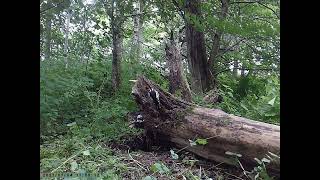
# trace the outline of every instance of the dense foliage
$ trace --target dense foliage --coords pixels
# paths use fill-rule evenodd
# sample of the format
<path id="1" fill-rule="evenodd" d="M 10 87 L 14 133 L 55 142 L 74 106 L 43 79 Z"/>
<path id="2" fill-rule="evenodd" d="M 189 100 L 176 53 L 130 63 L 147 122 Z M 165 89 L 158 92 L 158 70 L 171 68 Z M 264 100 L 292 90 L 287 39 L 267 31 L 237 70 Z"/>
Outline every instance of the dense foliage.
<path id="1" fill-rule="evenodd" d="M 60 1 L 42 0 L 40 4 L 41 13 L 40 28 L 41 65 L 40 70 L 40 108 L 41 172 L 104 172 L 104 176 L 110 179 L 121 179 L 120 173 L 128 170 L 126 166 L 120 162 L 121 158 L 114 155 L 107 147 L 103 147 L 102 142 L 114 140 L 126 134 L 136 134 L 137 130 L 128 127 L 126 117 L 127 113 L 138 109 L 131 95 L 132 81 L 142 74 L 160 85 L 163 89 L 168 90 L 167 69 L 164 56 L 164 43 L 172 30 L 178 39 L 183 39 L 183 20 L 181 16 L 181 11 L 174 3 L 161 3 L 161 1 L 143 0 L 136 1 L 130 0 L 126 1 L 127 7 L 122 9 L 120 5 L 118 11 L 122 11 L 125 18 L 123 26 L 123 57 L 121 63 L 121 86 L 117 92 L 112 92 L 112 41 L 109 16 L 106 11 L 111 7 L 103 5 L 112 1 L 85 1 L 77 0 L 65 1 L 61 5 Z M 207 51 L 210 52 L 214 32 L 219 31 L 223 32 L 220 45 L 220 53 L 216 59 L 214 66 L 217 78 L 219 92 L 223 98 L 223 102 L 216 104 L 209 104 L 203 101 L 204 94 L 193 94 L 194 102 L 207 107 L 219 108 L 229 113 L 259 121 L 275 124 L 280 124 L 280 81 L 279 68 L 280 64 L 279 35 L 279 18 L 274 14 L 279 14 L 279 1 L 260 1 L 256 3 L 235 3 L 230 2 L 228 16 L 224 19 L 220 18 L 220 1 L 213 0 L 204 2 L 201 7 L 203 13 L 201 17 L 185 15 L 188 20 L 193 22 L 197 28 L 205 33 Z M 132 56 L 133 16 L 137 2 L 144 5 L 141 20 L 143 24 L 140 57 Z M 183 58 L 183 65 L 189 81 L 190 81 L 187 59 Z M 181 50 L 182 55 L 186 55 L 187 48 L 184 43 Z M 183 4 L 183 0 L 178 0 L 177 4 Z M 69 16 L 70 26 L 66 26 Z"/>

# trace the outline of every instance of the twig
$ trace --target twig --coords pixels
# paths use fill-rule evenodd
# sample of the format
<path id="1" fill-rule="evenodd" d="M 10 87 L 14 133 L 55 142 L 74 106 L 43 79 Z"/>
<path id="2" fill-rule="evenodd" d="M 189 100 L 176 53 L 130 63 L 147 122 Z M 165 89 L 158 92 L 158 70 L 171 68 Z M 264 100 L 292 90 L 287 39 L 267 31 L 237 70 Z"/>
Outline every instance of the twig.
<path id="1" fill-rule="evenodd" d="M 226 174 L 234 177 L 241 180 L 245 180 L 239 177 L 234 175 L 227 172 L 223 172 Z"/>
<path id="2" fill-rule="evenodd" d="M 251 70 L 256 71 L 271 71 L 276 70 L 278 69 L 266 68 L 234 68 L 232 69 L 245 70 L 250 70 L 253 71 Z M 218 72 L 214 75 L 216 76 L 221 73 L 228 71 L 231 71 L 231 69 L 227 69 L 223 70 L 219 72 Z"/>
<path id="3" fill-rule="evenodd" d="M 185 146 L 185 147 L 181 149 L 176 152 L 177 153 L 189 147 L 191 145 L 189 145 Z"/>
<path id="4" fill-rule="evenodd" d="M 272 11 L 277 18 L 280 19 L 279 15 L 276 13 L 276 11 L 264 4 L 260 1 L 235 1 L 237 2 L 232 2 L 229 4 L 241 4 L 239 3 L 251 4 L 256 3 Z"/>
<path id="5" fill-rule="evenodd" d="M 131 159 L 141 168 L 145 170 L 146 172 L 150 171 L 146 169 L 141 165 L 139 164 L 142 164 L 138 161 L 134 159 L 133 158 L 130 154 L 128 149 L 128 154 Z"/>
<path id="6" fill-rule="evenodd" d="M 124 15 L 125 18 L 138 16 L 145 15 L 155 15 L 155 13 L 149 12 L 148 13 L 144 12 L 142 12 L 133 14 Z"/>
<path id="7" fill-rule="evenodd" d="M 79 155 L 82 151 L 83 150 L 80 151 L 74 155 L 69 158 L 56 168 L 55 169 L 51 171 L 51 173 L 55 172 L 57 170 L 65 164 L 70 160 Z"/>
<path id="8" fill-rule="evenodd" d="M 106 77 L 104 77 L 102 82 L 99 88 L 97 96 L 96 105 L 98 107 L 100 99 L 100 95 L 103 87 L 105 83 Z"/>
<path id="9" fill-rule="evenodd" d="M 258 4 L 272 11 L 277 18 L 280 19 L 279 15 L 276 13 L 276 11 L 266 5 L 261 3 L 262 2 L 257 2 Z"/>
<path id="10" fill-rule="evenodd" d="M 246 40 L 244 37 L 243 39 L 242 39 L 238 41 L 233 45 L 229 47 L 222 52 L 221 52 L 214 58 L 217 58 L 221 56 L 229 51 L 233 50 L 231 49 L 237 46 L 242 42 Z"/>
<path id="11" fill-rule="evenodd" d="M 177 0 L 172 0 L 172 2 L 177 9 L 179 13 L 179 15 L 183 18 L 181 19 L 186 20 L 185 14 L 184 13 L 181 7 L 179 7 L 179 4 L 175 1 Z"/>
<path id="12" fill-rule="evenodd" d="M 212 136 L 208 138 L 204 138 L 207 140 L 217 137 L 219 137 L 219 135 L 214 135 L 216 136 Z"/>
<path id="13" fill-rule="evenodd" d="M 230 4 L 237 4 L 246 3 L 244 4 L 256 3 L 260 1 L 233 1 L 235 2 L 230 2 Z"/>
<path id="14" fill-rule="evenodd" d="M 241 169 L 242 169 L 245 176 L 247 177 L 249 176 L 245 173 L 247 172 L 243 167 L 240 161 L 237 159 L 237 160 L 240 165 Z"/>

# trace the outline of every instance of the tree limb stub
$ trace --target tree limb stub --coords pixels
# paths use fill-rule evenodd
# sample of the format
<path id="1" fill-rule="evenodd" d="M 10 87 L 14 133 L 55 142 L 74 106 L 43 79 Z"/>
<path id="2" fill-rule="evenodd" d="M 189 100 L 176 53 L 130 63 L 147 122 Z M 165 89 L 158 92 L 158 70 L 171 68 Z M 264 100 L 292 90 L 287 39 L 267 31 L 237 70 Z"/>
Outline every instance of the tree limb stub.
<path id="1" fill-rule="evenodd" d="M 144 77 L 139 77 L 132 90 L 132 92 L 139 107 L 144 120 L 144 129 L 147 136 L 151 136 L 147 143 L 159 143 L 168 142 L 175 145 L 179 148 L 183 148 L 187 146 L 186 150 L 207 159 L 232 165 L 238 164 L 227 152 L 231 152 L 242 155 L 239 160 L 246 168 L 252 168 L 258 164 L 253 158 L 263 159 L 270 152 L 279 156 L 280 152 L 280 126 L 265 123 L 251 120 L 226 113 L 218 109 L 211 109 L 205 108 L 183 101 L 164 91 L 160 87 Z M 153 100 L 148 93 L 150 89 L 154 89 L 159 93 L 160 107 L 158 110 L 154 104 Z M 271 163 L 266 167 L 276 173 L 280 173 L 280 159 Z M 191 146 L 189 140 L 194 140 L 198 138 L 207 139 L 208 144 Z"/>

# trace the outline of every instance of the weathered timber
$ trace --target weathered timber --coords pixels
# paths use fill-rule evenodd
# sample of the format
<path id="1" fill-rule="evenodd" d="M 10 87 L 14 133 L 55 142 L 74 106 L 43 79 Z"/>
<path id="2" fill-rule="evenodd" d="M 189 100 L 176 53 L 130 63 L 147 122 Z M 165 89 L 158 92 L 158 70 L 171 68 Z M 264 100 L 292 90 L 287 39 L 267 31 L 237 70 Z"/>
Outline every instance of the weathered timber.
<path id="1" fill-rule="evenodd" d="M 265 123 L 251 120 L 226 113 L 221 110 L 204 108 L 179 99 L 164 91 L 157 85 L 151 81 L 142 76 L 138 78 L 133 88 L 132 92 L 139 107 L 144 120 L 144 128 L 148 139 L 146 143 L 150 146 L 156 143 L 171 143 L 179 148 L 183 148 L 201 157 L 218 162 L 222 162 L 231 165 L 236 165 L 239 163 L 226 152 L 241 154 L 242 156 L 238 158 L 242 165 L 249 170 L 258 164 L 253 158 L 262 159 L 270 152 L 280 156 L 280 126 Z M 159 92 L 160 108 L 156 108 L 152 99 L 148 93 L 151 88 Z M 267 167 L 273 172 L 280 173 L 280 158 L 276 161 L 272 161 Z M 196 140 L 198 138 L 207 139 L 208 144 L 202 145 L 190 146 L 190 140 Z"/>

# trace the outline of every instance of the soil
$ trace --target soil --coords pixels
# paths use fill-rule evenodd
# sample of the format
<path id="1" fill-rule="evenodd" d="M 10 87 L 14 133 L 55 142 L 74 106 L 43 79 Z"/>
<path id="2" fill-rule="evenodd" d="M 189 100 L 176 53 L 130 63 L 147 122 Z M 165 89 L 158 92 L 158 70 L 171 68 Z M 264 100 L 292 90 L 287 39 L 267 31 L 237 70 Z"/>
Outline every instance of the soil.
<path id="1" fill-rule="evenodd" d="M 195 176 L 201 177 L 201 179 L 224 180 L 249 179 L 243 173 L 242 169 L 226 165 L 226 164 L 208 161 L 200 157 L 198 157 L 186 151 L 173 148 L 171 149 L 178 154 L 179 158 L 176 160 L 171 157 L 170 148 L 167 147 L 153 146 L 151 151 L 147 152 L 145 150 L 143 135 L 138 135 L 134 136 L 125 136 L 116 141 L 106 143 L 106 146 L 112 149 L 115 154 L 120 157 L 122 162 L 128 166 L 128 170 L 122 175 L 123 179 L 142 179 L 147 176 L 151 176 L 155 177 L 159 180 L 172 179 L 193 179 L 191 173 Z M 171 172 L 170 176 L 162 175 L 159 173 L 153 173 L 150 169 L 151 166 L 158 162 L 162 162 Z"/>

